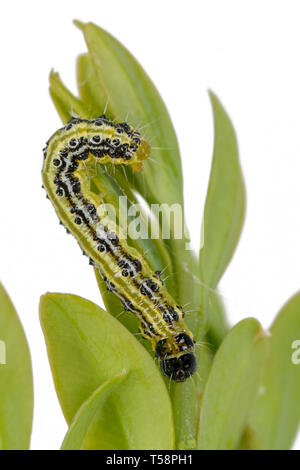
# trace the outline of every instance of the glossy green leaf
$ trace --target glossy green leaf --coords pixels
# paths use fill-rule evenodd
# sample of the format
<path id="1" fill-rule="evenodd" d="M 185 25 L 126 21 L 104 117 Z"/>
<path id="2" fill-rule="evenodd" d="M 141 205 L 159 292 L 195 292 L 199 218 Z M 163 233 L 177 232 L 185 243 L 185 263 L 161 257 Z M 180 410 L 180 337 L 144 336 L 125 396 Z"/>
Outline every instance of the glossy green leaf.
<path id="1" fill-rule="evenodd" d="M 216 354 L 204 392 L 200 417 L 199 438 L 198 445 L 199 449 L 235 449 L 240 441 L 249 413 L 257 392 L 266 357 L 267 338 L 261 329 L 260 324 L 254 319 L 250 318 L 241 321 L 228 333 Z"/>
<path id="2" fill-rule="evenodd" d="M 30 354 L 26 338 L 22 326 L 12 303 L 0 282 L 0 449 L 5 450 L 22 450 L 29 449 L 32 424 L 33 410 L 33 384 Z"/>
<path id="3" fill-rule="evenodd" d="M 248 441 L 249 448 L 260 449 L 289 449 L 292 445 L 300 423 L 300 408 L 299 404 L 300 386 L 300 292 L 289 300 L 279 313 L 270 329 L 270 353 L 268 362 L 265 370 L 260 388 L 260 392 L 257 397 L 249 419 L 249 425 L 252 431 L 251 437 Z"/>
<path id="4" fill-rule="evenodd" d="M 116 408 L 111 409 L 110 420 L 121 421 L 118 410 L 123 409 L 125 401 L 133 401 L 135 406 L 139 413 L 135 415 L 135 437 L 139 431 L 143 435 L 140 442 L 148 442 L 152 449 L 171 449 L 173 445 L 173 426 L 171 404 L 163 379 L 154 362 L 147 352 L 125 328 L 109 314 L 94 304 L 77 296 L 65 294 L 47 294 L 41 298 L 40 309 L 40 316 L 56 390 L 66 420 L 70 423 L 81 406 L 100 385 L 125 371 L 128 376 L 128 389 L 124 384 L 122 395 L 116 403 Z M 124 433 L 128 433 L 127 439 L 129 443 L 133 432 L 132 427 L 124 429 Z M 123 421 L 124 427 L 129 417 L 125 416 Z M 134 394 L 130 391 L 134 388 Z"/>
<path id="5" fill-rule="evenodd" d="M 229 117 L 216 96 L 210 91 L 210 96 L 214 117 L 214 151 L 210 177 L 204 212 L 203 224 L 204 242 L 200 254 L 200 279 L 203 284 L 201 303 L 209 328 L 214 328 L 221 320 L 223 333 L 227 331 L 226 325 L 220 317 L 214 318 L 214 311 L 208 308 L 209 303 L 214 301 L 214 294 L 210 289 L 215 289 L 219 281 L 232 257 L 240 236 L 245 214 L 245 189 L 240 165 L 236 135 Z M 219 336 L 220 330 L 211 334 Z"/>

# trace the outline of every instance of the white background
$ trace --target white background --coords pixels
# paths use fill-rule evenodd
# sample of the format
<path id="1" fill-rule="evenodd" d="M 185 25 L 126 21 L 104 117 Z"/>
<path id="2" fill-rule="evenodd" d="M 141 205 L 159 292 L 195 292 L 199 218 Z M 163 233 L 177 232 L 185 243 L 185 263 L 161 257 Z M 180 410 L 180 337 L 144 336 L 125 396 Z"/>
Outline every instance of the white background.
<path id="1" fill-rule="evenodd" d="M 86 49 L 82 34 L 71 22 L 74 18 L 97 23 L 113 34 L 129 48 L 153 79 L 168 107 L 177 132 L 182 153 L 188 221 L 195 249 L 199 246 L 200 223 L 206 192 L 211 159 L 213 138 L 212 115 L 207 91 L 210 87 L 220 98 L 231 117 L 237 132 L 247 191 L 247 215 L 242 237 L 234 258 L 219 287 L 227 301 L 232 323 L 248 315 L 257 316 L 266 328 L 280 307 L 300 286 L 299 240 L 300 236 L 299 202 L 300 198 L 300 114 L 300 54 L 299 1 L 222 1 L 126 0 L 26 1 L 1 2 L 1 62 L 0 87 L 1 118 L 1 179 L 0 190 L 1 212 L 0 277 L 13 300 L 26 331 L 32 355 L 35 387 L 35 411 L 32 444 L 33 449 L 58 449 L 67 429 L 55 394 L 38 317 L 39 296 L 48 290 L 75 293 L 99 303 L 100 299 L 93 273 L 75 243 L 58 224 L 55 214 L 41 187 L 42 148 L 50 135 L 61 125 L 48 94 L 48 74 L 52 67 L 59 71 L 66 84 L 75 92 L 75 57 Z"/>

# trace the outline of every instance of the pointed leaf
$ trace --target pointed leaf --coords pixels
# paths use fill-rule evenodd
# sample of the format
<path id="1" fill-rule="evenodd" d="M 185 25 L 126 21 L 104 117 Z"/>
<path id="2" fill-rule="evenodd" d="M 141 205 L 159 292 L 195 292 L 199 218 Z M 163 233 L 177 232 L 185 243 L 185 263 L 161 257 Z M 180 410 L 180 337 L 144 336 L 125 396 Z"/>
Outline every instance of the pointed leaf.
<path id="1" fill-rule="evenodd" d="M 33 384 L 30 354 L 24 331 L 13 305 L 4 288 L 0 282 L 0 449 L 5 450 L 23 450 L 29 448 L 33 413 Z"/>
<path id="2" fill-rule="evenodd" d="M 73 116 L 79 116 L 83 118 L 89 118 L 89 111 L 87 107 L 77 98 L 68 90 L 62 82 L 58 73 L 53 71 L 51 71 L 49 79 L 50 85 L 50 93 L 55 105 L 58 112 L 64 124 Z"/>
<path id="3" fill-rule="evenodd" d="M 212 165 L 204 211 L 203 228 L 204 239 L 202 248 L 200 252 L 200 279 L 203 283 L 202 292 L 202 308 L 206 317 L 209 327 L 213 328 L 218 322 L 219 318 L 213 319 L 214 312 L 208 308 L 209 303 L 215 301 L 210 297 L 215 295 L 208 289 L 215 289 L 220 279 L 230 262 L 239 239 L 244 219 L 245 207 L 245 190 L 239 158 L 236 136 L 231 122 L 225 110 L 216 96 L 210 91 L 210 96 L 214 117 L 214 148 Z M 225 330 L 226 324 L 221 328 Z"/>
<path id="4" fill-rule="evenodd" d="M 221 345 L 215 356 L 207 383 L 205 387 L 200 418 L 199 439 L 198 445 L 199 449 L 235 449 L 240 441 L 249 413 L 257 391 L 263 367 L 265 362 L 267 339 L 256 319 L 249 318 L 238 323 L 228 334 Z"/>
<path id="5" fill-rule="evenodd" d="M 103 110 L 108 99 L 108 109 L 112 116 L 119 120 L 124 120 L 127 116 L 130 123 L 135 127 L 143 126 L 145 130 L 145 136 L 154 148 L 152 155 L 154 162 L 147 162 L 143 170 L 143 177 L 135 175 L 140 191 L 148 202 L 165 202 L 171 204 L 175 202 L 182 204 L 183 199 L 182 192 L 182 178 L 180 158 L 176 136 L 166 107 L 150 79 L 140 65 L 125 47 L 108 33 L 101 28 L 92 23 L 83 24 L 77 21 L 75 23 L 84 33 L 100 91 L 99 96 L 105 90 L 106 96 L 103 96 Z M 89 87 L 95 93 L 95 77 L 91 75 L 94 84 Z M 97 102 L 97 107 L 101 103 L 99 98 Z"/>

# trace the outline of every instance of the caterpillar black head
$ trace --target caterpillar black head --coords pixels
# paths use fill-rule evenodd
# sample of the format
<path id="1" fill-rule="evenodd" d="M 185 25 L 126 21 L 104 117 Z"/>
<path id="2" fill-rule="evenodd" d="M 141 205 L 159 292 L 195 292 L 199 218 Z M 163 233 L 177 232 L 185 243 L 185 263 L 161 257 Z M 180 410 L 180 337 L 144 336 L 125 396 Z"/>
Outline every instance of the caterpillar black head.
<path id="1" fill-rule="evenodd" d="M 194 353 L 188 353 L 177 357 L 162 359 L 160 363 L 163 374 L 168 377 L 177 382 L 183 382 L 193 374 L 194 374 L 197 368 L 197 362 Z"/>
<path id="2" fill-rule="evenodd" d="M 172 344 L 174 340 L 178 352 L 175 356 L 169 338 L 164 338 L 158 341 L 156 345 L 156 355 L 160 360 L 161 369 L 164 375 L 177 382 L 183 382 L 195 372 L 197 368 L 197 362 L 194 353 L 194 341 L 186 332 L 176 334 L 172 339 Z"/>

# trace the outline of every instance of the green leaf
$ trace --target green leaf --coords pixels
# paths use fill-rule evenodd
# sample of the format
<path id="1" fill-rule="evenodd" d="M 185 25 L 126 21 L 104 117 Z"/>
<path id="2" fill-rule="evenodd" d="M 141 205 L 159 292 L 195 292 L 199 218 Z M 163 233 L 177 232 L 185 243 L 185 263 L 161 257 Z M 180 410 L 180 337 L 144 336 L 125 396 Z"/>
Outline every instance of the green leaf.
<path id="1" fill-rule="evenodd" d="M 127 437 L 124 428 L 127 429 L 130 424 L 134 423 L 134 419 L 130 422 L 125 424 L 115 421 L 115 409 L 118 408 L 118 414 L 121 418 L 126 417 L 131 404 L 132 400 L 125 404 L 125 411 L 119 406 L 124 404 L 119 399 L 123 392 L 120 386 L 126 375 L 125 371 L 120 375 L 108 380 L 97 388 L 81 406 L 77 412 L 71 424 L 63 442 L 61 450 L 88 450 L 89 446 L 86 444 L 95 438 L 97 445 L 94 441 L 90 450 L 106 450 L 110 449 L 117 450 L 129 448 L 127 445 Z M 94 422 L 100 431 L 95 435 L 93 428 Z M 137 430 L 134 427 L 133 431 Z"/>
<path id="2" fill-rule="evenodd" d="M 5 450 L 24 450 L 29 448 L 32 424 L 33 410 L 33 384 L 30 354 L 24 331 L 13 305 L 4 288 L 0 282 L 0 449 Z"/>
<path id="3" fill-rule="evenodd" d="M 250 449 L 289 449 L 292 445 L 300 424 L 300 408 L 299 404 L 300 388 L 300 354 L 299 343 L 292 344 L 300 339 L 300 293 L 296 293 L 283 307 L 276 318 L 270 329 L 270 354 L 266 369 L 261 383 L 260 392 L 257 397 L 249 419 L 249 424 L 252 431 L 252 439 L 248 440 Z"/>
<path id="4" fill-rule="evenodd" d="M 89 118 L 89 112 L 88 108 L 75 97 L 65 86 L 62 82 L 58 73 L 53 71 L 51 71 L 49 79 L 50 85 L 49 91 L 59 115 L 63 122 L 66 123 L 71 117 L 75 115 L 84 118 Z"/>
<path id="5" fill-rule="evenodd" d="M 76 414 L 71 424 L 62 446 L 63 450 L 83 449 L 88 450 L 127 450 L 150 449 L 165 448 L 170 449 L 171 442 L 167 440 L 161 430 L 159 436 L 154 434 L 153 424 L 151 419 L 145 419 L 145 412 L 147 415 L 147 408 L 146 403 L 142 409 L 136 406 L 135 397 L 136 393 L 140 393 L 140 387 L 138 381 L 140 377 L 132 372 L 128 374 L 124 373 L 109 380 L 99 387 L 83 404 Z"/>
<path id="6" fill-rule="evenodd" d="M 244 219 L 245 207 L 245 192 L 243 179 L 239 161 L 238 150 L 235 132 L 228 116 L 215 94 L 210 93 L 214 116 L 214 123 L 215 131 L 213 159 L 204 213 L 204 241 L 201 253 L 200 265 L 201 279 L 211 287 L 215 287 L 219 281 L 232 257 L 239 238 Z"/>
<path id="7" fill-rule="evenodd" d="M 199 449 L 235 449 L 239 442 L 257 391 L 266 356 L 267 338 L 263 332 L 259 323 L 254 319 L 248 318 L 235 325 L 225 338 L 215 356 L 207 383 L 205 387 L 200 418 L 199 438 L 198 445 Z"/>
<path id="8" fill-rule="evenodd" d="M 95 87 L 99 88 L 97 103 L 97 108 L 107 108 L 111 115 L 119 120 L 124 120 L 128 115 L 128 121 L 135 127 L 144 127 L 144 135 L 150 142 L 153 149 L 152 156 L 154 161 L 147 162 L 143 170 L 143 175 L 134 175 L 140 191 L 148 202 L 165 202 L 171 204 L 177 202 L 183 205 L 181 164 L 176 135 L 165 105 L 149 77 L 131 54 L 122 44 L 101 28 L 92 23 L 84 24 L 76 20 L 75 23 L 83 32 L 94 68 L 95 75 L 88 72 L 84 75 L 90 77 L 92 84 L 88 87 L 95 98 L 97 92 Z M 85 63 L 84 66 L 90 68 L 90 63 Z M 80 63 L 80 70 L 84 67 Z M 83 80 L 80 76 L 80 85 Z"/>
<path id="9" fill-rule="evenodd" d="M 229 117 L 216 96 L 210 91 L 210 96 L 214 117 L 214 151 L 210 177 L 204 212 L 203 224 L 204 242 L 200 254 L 200 279 L 202 283 L 202 308 L 210 329 L 214 329 L 216 325 L 222 322 L 218 332 L 211 332 L 219 338 L 220 330 L 227 331 L 227 325 L 220 317 L 214 318 L 214 311 L 209 308 L 209 303 L 214 301 L 214 294 L 211 290 L 215 289 L 220 279 L 230 262 L 239 239 L 244 219 L 245 209 L 245 189 L 240 165 L 236 135 Z"/>
<path id="10" fill-rule="evenodd" d="M 136 418 L 134 435 L 142 434 L 140 442 L 148 442 L 152 449 L 173 449 L 173 426 L 171 404 L 163 379 L 154 362 L 147 352 L 125 328 L 109 314 L 94 304 L 77 296 L 65 294 L 47 294 L 41 298 L 40 309 L 40 316 L 56 390 L 66 419 L 69 424 L 81 406 L 99 386 L 125 371 L 128 376 L 122 390 L 122 396 L 116 397 L 116 407 L 111 409 L 110 419 L 120 422 L 119 412 L 124 409 L 124 403 L 132 401 L 140 416 Z M 127 434 L 128 444 L 135 442 L 131 425 L 123 430 Z M 123 424 L 129 426 L 129 418 L 126 414 Z"/>
<path id="11" fill-rule="evenodd" d="M 105 112 L 110 119 L 114 118 L 106 107 L 108 96 L 107 98 L 105 90 L 101 87 L 101 83 L 99 82 L 95 72 L 93 64 L 89 54 L 81 54 L 77 60 L 77 81 L 80 99 L 89 109 L 93 115 L 93 116 L 97 116 L 101 115 Z"/>
<path id="12" fill-rule="evenodd" d="M 207 333 L 207 339 L 214 347 L 218 348 L 229 330 L 229 326 L 225 311 L 225 309 L 222 298 L 217 291 L 210 291 L 207 295 L 207 317 L 209 320 L 209 329 Z"/>

